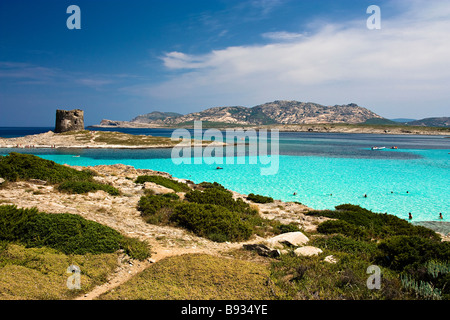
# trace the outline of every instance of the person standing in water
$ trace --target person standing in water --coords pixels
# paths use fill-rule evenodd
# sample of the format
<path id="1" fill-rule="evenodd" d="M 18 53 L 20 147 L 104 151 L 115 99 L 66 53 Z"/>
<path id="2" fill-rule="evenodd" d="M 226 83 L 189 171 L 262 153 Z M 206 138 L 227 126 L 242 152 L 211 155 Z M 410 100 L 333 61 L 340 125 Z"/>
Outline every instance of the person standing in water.
<path id="1" fill-rule="evenodd" d="M 411 212 L 409 212 L 409 220 L 412 220 L 413 218 Z"/>

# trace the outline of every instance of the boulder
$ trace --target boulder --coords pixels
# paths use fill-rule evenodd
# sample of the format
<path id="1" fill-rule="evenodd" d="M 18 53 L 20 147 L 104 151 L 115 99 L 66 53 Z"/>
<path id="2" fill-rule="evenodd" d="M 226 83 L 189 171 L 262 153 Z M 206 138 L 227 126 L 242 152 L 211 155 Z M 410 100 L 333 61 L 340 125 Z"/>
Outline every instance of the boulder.
<path id="1" fill-rule="evenodd" d="M 152 182 L 145 182 L 144 185 L 144 189 L 153 191 L 153 193 L 157 195 L 160 194 L 174 193 L 174 190 L 169 188 L 164 187 Z"/>
<path id="2" fill-rule="evenodd" d="M 281 255 L 280 251 L 277 249 L 271 249 L 265 245 L 263 244 L 245 244 L 244 243 L 243 248 L 247 250 L 256 251 L 259 255 L 273 258 L 278 257 Z"/>
<path id="3" fill-rule="evenodd" d="M 294 250 L 295 255 L 300 256 L 312 256 L 317 255 L 323 252 L 320 248 L 315 247 L 311 246 L 303 246 L 305 247 L 301 247 Z"/>
<path id="4" fill-rule="evenodd" d="M 327 255 L 324 259 L 325 262 L 332 263 L 332 264 L 337 263 L 337 259 L 334 256 L 330 255 L 328 257 Z"/>
<path id="5" fill-rule="evenodd" d="M 267 246 L 273 249 L 281 249 L 283 248 L 283 244 L 285 244 L 289 246 L 301 246 L 307 243 L 309 240 L 302 232 L 298 231 L 299 232 L 290 232 L 281 234 L 267 240 L 266 239 L 267 245 Z"/>
<path id="6" fill-rule="evenodd" d="M 47 184 L 47 181 L 38 179 L 29 179 L 28 182 L 39 185 L 43 185 Z"/>
<path id="7" fill-rule="evenodd" d="M 0 179 L 0 185 L 4 183 L 5 181 L 5 179 L 1 178 Z"/>

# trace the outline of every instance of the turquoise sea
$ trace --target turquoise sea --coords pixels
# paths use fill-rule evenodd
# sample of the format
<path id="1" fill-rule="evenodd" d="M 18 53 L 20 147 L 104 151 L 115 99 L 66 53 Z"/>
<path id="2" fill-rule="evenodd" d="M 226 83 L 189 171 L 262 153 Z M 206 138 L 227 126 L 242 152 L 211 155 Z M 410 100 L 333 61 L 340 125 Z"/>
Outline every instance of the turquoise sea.
<path id="1" fill-rule="evenodd" d="M 413 221 L 438 221 L 439 213 L 444 216 L 444 221 L 450 221 L 450 138 L 439 136 L 388 135 L 318 133 L 281 133 L 279 143 L 279 171 L 273 175 L 261 175 L 261 167 L 267 167 L 253 154 L 223 159 L 223 164 L 207 164 L 209 160 L 217 160 L 218 158 L 197 158 L 199 164 L 176 164 L 171 160 L 171 149 L 132 150 L 122 149 L 109 150 L 87 149 L 82 150 L 26 149 L 0 149 L 0 154 L 6 154 L 12 151 L 35 154 L 62 164 L 85 166 L 120 163 L 144 169 L 150 169 L 167 172 L 175 177 L 188 179 L 198 183 L 204 181 L 216 181 L 228 188 L 244 194 L 253 193 L 261 194 L 285 201 L 297 201 L 316 209 L 333 209 L 337 204 L 352 203 L 377 212 L 387 212 L 407 220 L 409 211 L 413 216 Z M 128 129 L 123 131 L 139 134 L 151 134 L 157 136 L 171 136 L 171 130 L 146 129 Z M 371 146 L 386 146 L 384 150 L 371 150 Z M 216 170 L 217 166 L 221 166 L 224 170 Z M 228 164 L 232 158 L 235 164 Z M 389 149 L 395 145 L 399 149 Z"/>

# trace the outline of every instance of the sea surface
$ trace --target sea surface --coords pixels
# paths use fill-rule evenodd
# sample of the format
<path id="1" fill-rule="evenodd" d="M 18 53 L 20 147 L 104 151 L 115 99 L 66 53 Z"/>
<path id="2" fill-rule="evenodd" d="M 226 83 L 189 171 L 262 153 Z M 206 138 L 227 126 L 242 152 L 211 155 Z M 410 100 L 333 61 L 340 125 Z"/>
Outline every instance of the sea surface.
<path id="1" fill-rule="evenodd" d="M 265 195 L 285 201 L 297 201 L 315 209 L 333 209 L 337 204 L 352 203 L 377 212 L 386 212 L 408 220 L 408 212 L 412 213 L 413 221 L 438 221 L 441 212 L 445 221 L 450 221 L 450 139 L 443 136 L 392 135 L 328 133 L 309 133 L 279 132 L 279 154 L 273 154 L 269 151 L 268 163 L 263 163 L 264 159 L 250 152 L 240 155 L 235 153 L 228 157 L 220 157 L 217 151 L 210 156 L 187 158 L 192 164 L 177 164 L 171 157 L 172 149 L 149 149 L 145 150 L 113 149 L 0 149 L 0 154 L 4 155 L 13 152 L 31 153 L 61 164 L 84 166 L 121 163 L 143 169 L 151 169 L 170 173 L 174 177 L 192 180 L 197 183 L 204 181 L 217 182 L 232 190 L 243 194 L 254 193 Z M 0 136 L 7 137 L 20 136 L 48 131 L 53 128 L 0 128 Z M 112 130 L 135 134 L 144 134 L 169 137 L 173 134 L 171 129 L 117 129 Z M 262 175 L 262 169 L 277 168 L 273 175 Z M 372 146 L 387 147 L 381 150 L 371 150 Z M 394 145 L 398 149 L 390 149 Z M 218 165 L 223 169 L 217 170 Z"/>

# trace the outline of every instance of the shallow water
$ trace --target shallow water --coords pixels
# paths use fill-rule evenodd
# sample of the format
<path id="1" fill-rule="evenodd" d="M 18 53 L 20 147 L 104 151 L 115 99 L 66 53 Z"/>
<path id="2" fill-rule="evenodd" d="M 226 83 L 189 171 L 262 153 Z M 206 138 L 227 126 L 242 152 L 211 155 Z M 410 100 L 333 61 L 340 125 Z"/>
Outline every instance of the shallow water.
<path id="1" fill-rule="evenodd" d="M 316 209 L 331 209 L 342 203 L 352 203 L 377 212 L 387 212 L 406 219 L 411 211 L 414 221 L 437 221 L 441 211 L 445 221 L 449 221 L 450 185 L 450 139 L 441 137 L 425 136 L 403 136 L 350 134 L 280 133 L 279 155 L 279 171 L 274 175 L 261 175 L 261 168 L 267 168 L 258 157 L 252 156 L 221 158 L 223 163 L 207 164 L 208 160 L 216 160 L 220 158 L 202 158 L 200 164 L 185 164 L 177 165 L 171 160 L 171 149 L 129 150 L 102 150 L 88 149 L 80 150 L 12 149 L 0 151 L 4 154 L 14 151 L 31 153 L 62 164 L 86 166 L 121 163 L 144 169 L 151 169 L 170 173 L 175 177 L 188 179 L 198 183 L 204 181 L 216 181 L 228 188 L 244 194 L 255 193 L 266 195 L 285 201 L 297 201 Z M 170 136 L 171 131 L 157 132 L 149 130 L 135 129 L 134 133 Z M 387 149 L 374 151 L 369 148 L 374 145 L 387 147 Z M 396 150 L 388 149 L 392 145 L 399 146 Z M 232 159 L 235 164 L 226 164 Z M 215 170 L 218 165 L 224 170 Z M 238 160 L 245 164 L 236 164 Z M 257 163 L 250 165 L 250 160 Z"/>

